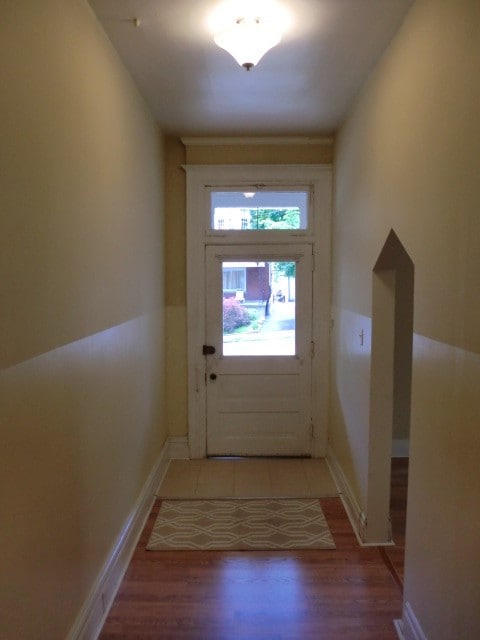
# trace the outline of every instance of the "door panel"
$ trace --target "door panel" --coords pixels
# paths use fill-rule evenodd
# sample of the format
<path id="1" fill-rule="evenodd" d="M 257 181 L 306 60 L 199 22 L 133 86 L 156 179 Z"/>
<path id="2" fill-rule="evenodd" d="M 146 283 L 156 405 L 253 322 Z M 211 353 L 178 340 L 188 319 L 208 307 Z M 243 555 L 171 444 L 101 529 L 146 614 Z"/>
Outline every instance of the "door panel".
<path id="1" fill-rule="evenodd" d="M 206 246 L 206 343 L 215 347 L 215 354 L 206 356 L 207 408 L 207 455 L 311 455 L 311 318 L 312 250 L 310 245 L 287 247 L 239 246 Z M 278 282 L 287 284 L 278 296 Z M 243 286 L 238 295 L 233 289 L 234 285 Z"/>

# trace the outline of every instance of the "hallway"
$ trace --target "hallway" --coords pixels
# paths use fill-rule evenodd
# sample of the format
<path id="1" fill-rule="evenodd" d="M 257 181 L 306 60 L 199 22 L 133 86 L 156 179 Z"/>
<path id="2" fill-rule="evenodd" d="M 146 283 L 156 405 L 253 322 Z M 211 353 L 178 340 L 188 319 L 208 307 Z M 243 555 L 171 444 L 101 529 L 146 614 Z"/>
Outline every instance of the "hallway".
<path id="1" fill-rule="evenodd" d="M 395 638 L 391 619 L 400 618 L 405 637 L 443 640 L 480 638 L 480 476 L 478 472 L 480 381 L 480 117 L 480 0 L 273 0 L 292 10 L 292 31 L 248 73 L 216 45 L 207 22 L 209 9 L 225 0 L 7 0 L 0 25 L 1 135 L 0 198 L 0 407 L 2 508 L 0 594 L 0 638 L 20 640 L 95 640 L 122 578 L 126 576 L 105 627 L 105 638 L 249 637 L 273 638 Z M 225 440 L 257 438 L 262 425 L 263 450 L 249 453 L 328 456 L 342 495 L 319 495 L 338 546 L 335 551 L 282 554 L 146 553 L 139 541 L 170 458 L 247 453 Z M 312 295 L 298 283 L 295 296 L 296 345 L 291 364 L 271 355 L 267 373 L 240 371 L 241 357 L 220 359 L 223 283 L 220 262 L 298 262 Z M 392 451 L 410 454 L 403 605 L 401 599 L 404 533 L 396 534 L 396 496 L 391 507 L 395 547 L 361 548 L 342 507 L 348 508 L 355 532 L 375 543 L 389 539 L 388 460 Z M 297 213 L 288 205 L 281 217 L 300 228 L 259 228 L 273 216 L 250 215 L 252 198 L 263 209 L 263 194 L 307 194 Z M 247 205 L 237 229 L 215 228 L 215 193 Z M 377 300 L 385 311 L 390 376 L 384 378 Z M 261 485 L 247 472 L 228 480 L 234 495 Z M 272 489 L 293 486 L 289 473 L 258 473 Z M 195 495 L 211 481 L 200 473 L 195 477 Z M 221 442 L 225 415 L 237 426 Z M 386 430 L 380 411 L 394 396 Z M 203 345 L 216 348 L 217 360 L 203 356 Z M 211 267 L 216 287 L 205 287 L 207 266 Z M 290 332 L 288 317 L 282 317 L 279 334 Z M 226 289 L 248 292 L 246 280 Z M 285 450 L 267 450 L 268 438 Z M 286 314 L 288 302 L 270 305 Z M 408 327 L 411 362 L 404 343 Z M 383 463 L 375 464 L 381 440 Z M 271 236 L 272 252 L 262 249 Z"/>

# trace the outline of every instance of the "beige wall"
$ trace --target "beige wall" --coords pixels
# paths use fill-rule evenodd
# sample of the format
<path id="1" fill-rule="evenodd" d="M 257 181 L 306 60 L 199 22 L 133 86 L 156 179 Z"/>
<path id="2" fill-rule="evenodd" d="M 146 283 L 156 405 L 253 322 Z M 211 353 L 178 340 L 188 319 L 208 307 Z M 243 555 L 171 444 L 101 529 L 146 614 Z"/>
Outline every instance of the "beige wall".
<path id="1" fill-rule="evenodd" d="M 362 91 L 338 137 L 336 152 L 336 207 L 334 219 L 334 256 L 333 309 L 335 320 L 331 407 L 331 444 L 363 507 L 367 496 L 368 439 L 372 270 L 390 230 L 394 229 L 415 265 L 413 376 L 411 432 L 411 466 L 408 512 L 405 595 L 429 640 L 473 639 L 480 636 L 480 582 L 477 575 L 480 564 L 480 477 L 478 473 L 480 396 L 480 297 L 477 293 L 480 273 L 480 185 L 480 121 L 477 113 L 480 102 L 480 5 L 477 0 L 418 0 L 400 31 Z M 359 348 L 357 335 L 363 328 L 368 336 L 363 349 Z"/>
<path id="2" fill-rule="evenodd" d="M 186 305 L 186 176 L 182 167 L 185 163 L 185 147 L 178 138 L 167 137 L 165 141 L 166 207 L 166 330 L 168 338 L 166 349 L 167 366 L 166 371 L 166 412 L 169 435 L 173 437 L 187 435 L 187 346 Z"/>
<path id="3" fill-rule="evenodd" d="M 299 142 L 294 139 L 285 139 L 284 143 L 273 143 L 266 138 L 257 139 L 254 144 L 248 144 L 248 139 L 236 138 L 228 138 L 221 140 L 220 144 L 213 142 L 209 144 L 189 144 L 186 140 L 186 163 L 191 164 L 329 164 L 333 162 L 333 146 L 328 139 L 305 139 Z"/>
<path id="4" fill-rule="evenodd" d="M 159 455 L 166 433 L 163 421 L 163 367 L 164 331 L 162 142 L 157 127 L 84 0 L 16 0 L 3 3 L 0 24 L 0 305 L 0 484 L 1 506 L 0 637 L 22 640 L 64 639 Z"/>
<path id="5" fill-rule="evenodd" d="M 169 434 L 173 436 L 186 436 L 188 431 L 187 414 L 187 348 L 186 253 L 186 185 L 185 172 L 181 168 L 182 164 L 247 164 L 330 164 L 333 157 L 333 145 L 330 139 L 291 139 L 277 140 L 244 138 L 204 139 L 185 139 L 184 145 L 179 138 L 167 137 L 165 147 L 166 173 L 166 258 L 167 282 L 166 289 L 167 311 L 167 334 L 169 338 L 167 346 L 167 410 Z"/>

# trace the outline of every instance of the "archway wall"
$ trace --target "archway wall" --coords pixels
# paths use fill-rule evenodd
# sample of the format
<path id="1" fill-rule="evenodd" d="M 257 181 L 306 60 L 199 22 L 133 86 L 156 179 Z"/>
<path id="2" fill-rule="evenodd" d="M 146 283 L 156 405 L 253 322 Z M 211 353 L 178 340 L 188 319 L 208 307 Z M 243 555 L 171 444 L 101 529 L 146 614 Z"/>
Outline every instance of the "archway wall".
<path id="1" fill-rule="evenodd" d="M 414 615 L 426 637 L 441 640 L 480 637 L 480 584 L 474 568 L 480 563 L 478 540 L 480 533 L 480 477 L 478 470 L 480 395 L 480 298 L 478 288 L 480 269 L 480 201 L 478 141 L 480 134 L 477 106 L 480 102 L 480 78 L 478 74 L 480 6 L 475 0 L 417 0 L 397 35 L 359 95 L 336 141 L 335 213 L 333 223 L 333 309 L 331 398 L 330 405 L 330 447 L 362 511 L 367 507 L 371 339 L 372 271 L 390 230 L 394 229 L 415 265 L 415 294 L 409 488 L 405 575 L 405 599 L 410 618 Z"/>

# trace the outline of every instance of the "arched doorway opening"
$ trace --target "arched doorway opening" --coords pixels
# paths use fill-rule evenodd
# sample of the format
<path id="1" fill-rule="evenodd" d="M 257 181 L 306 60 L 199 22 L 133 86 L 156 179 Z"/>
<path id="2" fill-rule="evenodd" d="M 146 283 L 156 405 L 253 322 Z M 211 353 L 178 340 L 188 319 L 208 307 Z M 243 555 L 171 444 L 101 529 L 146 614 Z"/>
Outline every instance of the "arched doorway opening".
<path id="1" fill-rule="evenodd" d="M 372 336 L 368 480 L 365 543 L 388 544 L 392 540 L 390 510 L 392 454 L 407 456 L 410 428 L 414 287 L 414 265 L 395 232 L 391 230 L 373 270 L 372 289 Z"/>

